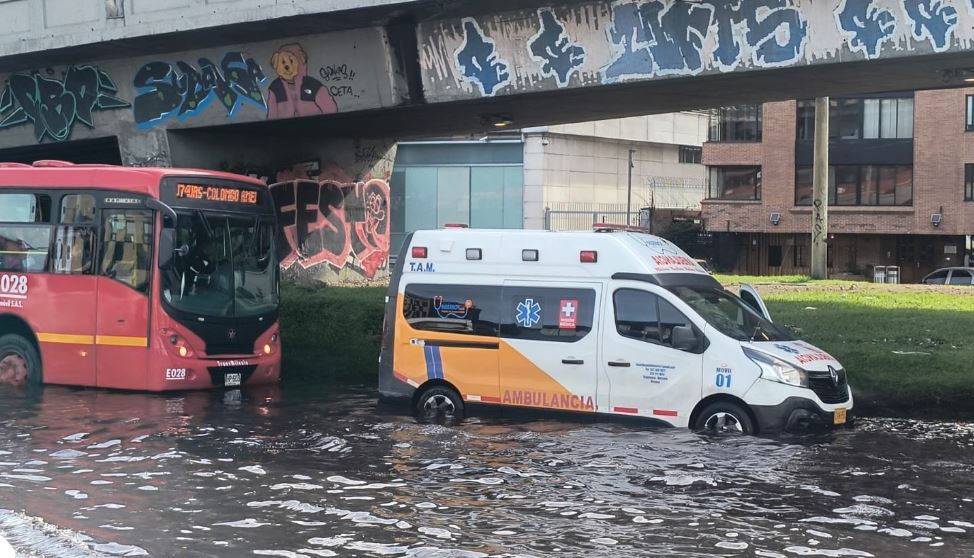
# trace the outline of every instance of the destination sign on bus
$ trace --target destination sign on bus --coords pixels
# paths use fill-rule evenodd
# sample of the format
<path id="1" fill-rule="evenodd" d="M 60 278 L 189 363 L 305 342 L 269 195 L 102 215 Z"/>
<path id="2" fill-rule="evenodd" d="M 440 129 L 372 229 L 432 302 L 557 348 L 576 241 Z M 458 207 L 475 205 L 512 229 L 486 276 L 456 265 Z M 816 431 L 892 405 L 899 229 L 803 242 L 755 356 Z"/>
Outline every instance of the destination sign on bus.
<path id="1" fill-rule="evenodd" d="M 258 205 L 258 191 L 232 187 L 201 185 L 197 184 L 179 183 L 176 189 L 176 199 L 188 199 L 221 203 L 235 203 L 245 205 Z"/>

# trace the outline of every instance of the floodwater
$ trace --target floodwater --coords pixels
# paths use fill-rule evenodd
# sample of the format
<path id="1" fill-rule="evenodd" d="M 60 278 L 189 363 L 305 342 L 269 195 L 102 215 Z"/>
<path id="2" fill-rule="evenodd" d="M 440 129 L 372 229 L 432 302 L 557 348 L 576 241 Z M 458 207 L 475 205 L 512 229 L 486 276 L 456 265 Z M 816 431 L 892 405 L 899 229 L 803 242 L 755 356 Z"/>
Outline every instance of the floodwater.
<path id="1" fill-rule="evenodd" d="M 245 392 L 149 395 L 52 388 L 31 399 L 0 393 L 0 533 L 24 556 L 86 557 L 93 556 L 364 556 L 437 558 L 556 556 L 974 556 L 974 426 L 962 424 L 868 419 L 853 428 L 821 436 L 766 439 L 727 435 L 713 437 L 630 424 L 483 417 L 448 426 L 419 424 L 404 409 L 380 407 L 369 389 L 300 386 Z"/>

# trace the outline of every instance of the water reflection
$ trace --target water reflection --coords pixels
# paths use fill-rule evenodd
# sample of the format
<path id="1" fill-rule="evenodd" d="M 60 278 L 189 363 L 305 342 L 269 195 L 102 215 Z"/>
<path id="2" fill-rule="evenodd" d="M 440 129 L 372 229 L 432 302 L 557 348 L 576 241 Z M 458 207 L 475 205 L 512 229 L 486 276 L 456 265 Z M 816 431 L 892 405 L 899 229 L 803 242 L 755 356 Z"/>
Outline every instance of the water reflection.
<path id="1" fill-rule="evenodd" d="M 0 393 L 0 532 L 26 552 L 57 556 L 121 555 L 188 556 L 549 556 L 553 555 L 696 556 L 926 556 L 973 553 L 974 427 L 964 425 L 910 421 L 863 421 L 856 429 L 817 437 L 775 439 L 700 436 L 681 430 L 651 430 L 641 426 L 532 419 L 479 418 L 451 426 L 418 423 L 397 408 L 377 407 L 370 390 L 302 386 L 255 391 L 146 395 L 54 388 L 29 396 Z"/>

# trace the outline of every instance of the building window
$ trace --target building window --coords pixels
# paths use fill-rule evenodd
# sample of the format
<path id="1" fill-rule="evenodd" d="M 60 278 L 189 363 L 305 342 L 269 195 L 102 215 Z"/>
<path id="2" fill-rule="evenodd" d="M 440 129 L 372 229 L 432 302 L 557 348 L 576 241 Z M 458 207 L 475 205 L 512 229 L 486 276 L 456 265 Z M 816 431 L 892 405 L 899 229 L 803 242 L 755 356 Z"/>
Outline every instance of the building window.
<path id="1" fill-rule="evenodd" d="M 867 139 L 913 139 L 914 101 L 913 97 L 900 97 L 896 98 L 870 98 L 830 99 L 829 130 L 830 140 L 835 141 Z M 797 114 L 797 141 L 814 141 L 815 102 L 811 100 L 798 101 Z M 968 103 L 968 130 L 974 130 L 971 110 L 974 106 L 969 98 Z"/>
<path id="2" fill-rule="evenodd" d="M 803 268 L 807 266 L 806 257 L 806 247 L 801 239 L 796 239 L 794 246 L 793 259 L 793 266 L 796 268 Z"/>
<path id="3" fill-rule="evenodd" d="M 711 111 L 710 122 L 709 141 L 718 142 L 762 142 L 762 105 L 741 105 L 737 106 L 723 107 Z"/>
<path id="4" fill-rule="evenodd" d="M 974 95 L 966 95 L 966 132 L 974 131 Z"/>
<path id="5" fill-rule="evenodd" d="M 840 165 L 829 167 L 829 206 L 911 206 L 913 201 L 913 166 Z M 796 169 L 795 203 L 799 206 L 811 206 L 813 197 L 813 171 L 811 166 L 801 166 Z"/>
<path id="6" fill-rule="evenodd" d="M 772 245 L 768 247 L 768 263 L 769 267 L 781 267 L 783 264 L 783 255 L 782 246 L 778 245 Z"/>
<path id="7" fill-rule="evenodd" d="M 761 200 L 761 167 L 732 166 L 728 167 L 709 167 L 709 199 L 730 200 Z"/>
<path id="8" fill-rule="evenodd" d="M 974 164 L 965 164 L 965 201 L 974 201 Z"/>
<path id="9" fill-rule="evenodd" d="M 702 148 L 695 146 L 679 146 L 679 162 L 687 164 L 700 164 L 702 161 Z"/>

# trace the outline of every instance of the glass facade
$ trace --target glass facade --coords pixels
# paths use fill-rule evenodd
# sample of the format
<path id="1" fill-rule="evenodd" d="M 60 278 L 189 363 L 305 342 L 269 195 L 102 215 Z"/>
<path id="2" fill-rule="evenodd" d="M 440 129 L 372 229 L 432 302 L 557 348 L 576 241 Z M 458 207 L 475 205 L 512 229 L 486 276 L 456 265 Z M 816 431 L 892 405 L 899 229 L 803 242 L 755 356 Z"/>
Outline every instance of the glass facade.
<path id="1" fill-rule="evenodd" d="M 710 112 L 709 141 L 714 142 L 762 142 L 762 105 L 741 105 L 717 108 Z"/>
<path id="2" fill-rule="evenodd" d="M 709 186 L 708 199 L 752 201 L 761 199 L 761 167 L 743 166 L 728 166 L 724 167 L 709 167 Z"/>
<path id="3" fill-rule="evenodd" d="M 830 100 L 829 131 L 830 140 L 837 141 L 885 139 L 913 139 L 914 100 L 911 96 L 888 98 L 854 98 Z M 814 100 L 803 100 L 798 102 L 797 113 L 797 140 L 802 141 L 810 141 L 814 139 L 815 105 Z"/>
<path id="4" fill-rule="evenodd" d="M 451 142 L 435 143 L 400 144 L 391 182 L 393 214 L 391 254 L 397 254 L 407 234 L 419 230 L 440 228 L 449 224 L 461 224 L 476 228 L 518 229 L 523 227 L 523 142 Z"/>
<path id="5" fill-rule="evenodd" d="M 911 206 L 913 202 L 913 167 L 908 165 L 835 165 L 829 167 L 829 204 L 833 206 Z M 813 174 L 811 166 L 799 166 L 796 171 L 795 205 L 808 206 L 812 205 L 813 191 Z"/>

